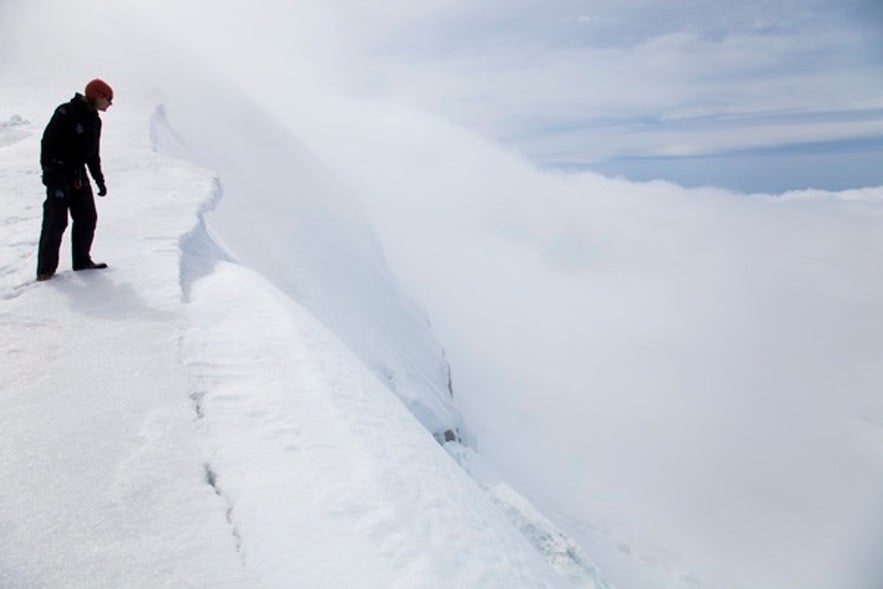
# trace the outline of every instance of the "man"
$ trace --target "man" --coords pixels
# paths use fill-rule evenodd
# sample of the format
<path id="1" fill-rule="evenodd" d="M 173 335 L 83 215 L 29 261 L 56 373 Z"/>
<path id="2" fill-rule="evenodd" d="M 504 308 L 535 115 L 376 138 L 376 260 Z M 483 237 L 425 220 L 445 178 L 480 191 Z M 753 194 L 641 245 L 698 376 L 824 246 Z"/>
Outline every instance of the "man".
<path id="1" fill-rule="evenodd" d="M 48 192 L 43 207 L 43 216 L 38 255 L 37 280 L 42 281 L 52 278 L 58 266 L 61 241 L 68 222 L 68 211 L 73 221 L 72 232 L 72 264 L 75 271 L 107 268 L 106 264 L 93 262 L 90 252 L 97 220 L 97 214 L 91 186 L 86 174 L 87 168 L 98 188 L 98 195 L 104 197 L 107 193 L 100 158 L 101 121 L 98 112 L 105 112 L 112 103 L 113 91 L 109 85 L 100 79 L 94 79 L 87 84 L 84 95 L 77 93 L 72 100 L 59 106 L 55 111 L 43 134 L 41 149 L 42 180 Z"/>

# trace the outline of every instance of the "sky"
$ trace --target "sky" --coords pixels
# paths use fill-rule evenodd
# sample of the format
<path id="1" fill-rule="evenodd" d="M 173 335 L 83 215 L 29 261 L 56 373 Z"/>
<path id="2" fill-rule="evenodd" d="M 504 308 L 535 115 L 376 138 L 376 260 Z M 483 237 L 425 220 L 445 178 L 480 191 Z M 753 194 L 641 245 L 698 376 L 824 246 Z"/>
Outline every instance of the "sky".
<path id="1" fill-rule="evenodd" d="M 667 181 L 638 182 L 600 176 L 573 164 L 551 165 L 527 149 L 565 148 L 555 133 L 517 143 L 520 130 L 562 121 L 568 130 L 584 112 L 614 123 L 602 140 L 576 143 L 600 162 L 636 152 L 655 163 L 740 149 L 773 150 L 796 141 L 873 143 L 875 61 L 854 58 L 874 45 L 853 12 L 840 14 L 848 43 L 821 24 L 826 4 L 756 5 L 751 13 L 728 15 L 738 26 L 719 29 L 693 15 L 709 15 L 711 4 L 673 4 L 640 28 L 612 27 L 597 45 L 562 48 L 561 32 L 615 19 L 653 9 L 651 4 L 538 5 L 510 3 L 505 10 L 444 1 L 396 5 L 382 12 L 359 3 L 253 3 L 246 12 L 206 11 L 200 2 L 158 3 L 133 22 L 121 19 L 119 3 L 108 3 L 79 24 L 102 43 L 66 45 L 64 54 L 32 38 L 64 39 L 77 7 L 29 1 L 12 27 L 23 42 L 3 75 L 1 122 L 21 113 L 38 129 L 41 116 L 99 69 L 117 88 L 116 112 L 141 91 L 160 104 L 202 166 L 215 170 L 226 197 L 207 219 L 207 231 L 236 254 L 230 256 L 321 316 L 353 350 L 390 349 L 408 359 L 412 346 L 372 340 L 380 313 L 361 313 L 372 300 L 353 267 L 376 269 L 377 255 L 425 315 L 451 366 L 454 397 L 484 456 L 591 555 L 607 576 L 628 588 L 832 586 L 852 574 L 872 589 L 880 573 L 864 571 L 880 544 L 881 353 L 880 189 L 747 196 L 718 188 L 688 189 Z M 128 141 L 146 132 L 147 121 L 120 117 L 115 141 L 105 146 L 122 171 L 134 165 Z M 812 67 L 783 76 L 798 99 L 782 95 L 772 53 Z M 695 126 L 667 131 L 623 132 L 661 114 Z M 562 54 L 596 58 L 590 85 Z M 123 198 L 142 197 L 132 176 L 120 186 Z M 327 297 L 311 297 L 303 285 L 319 278 Z M 837 170 L 857 186 L 864 183 L 844 165 Z M 349 330 L 353 317 L 371 330 Z"/>
<path id="2" fill-rule="evenodd" d="M 657 3 L 640 1 L 471 2 L 438 0 L 418 3 L 393 2 L 381 10 L 355 2 L 301 3 L 295 9 L 283 3 L 262 2 L 231 23 L 223 14 L 202 13 L 198 2 L 174 4 L 173 11 L 190 11 L 205 29 L 193 30 L 186 18 L 164 23 L 205 50 L 223 68 L 252 76 L 254 88 L 268 91 L 309 80 L 364 99 L 396 102 L 431 112 L 514 149 L 534 163 L 552 169 L 586 169 L 636 180 L 664 179 L 689 186 L 714 185 L 743 192 L 777 192 L 806 188 L 836 190 L 883 184 L 883 8 L 872 0 L 751 1 L 735 4 L 705 0 Z M 256 61 L 229 40 L 251 35 L 248 46 L 269 58 Z"/>

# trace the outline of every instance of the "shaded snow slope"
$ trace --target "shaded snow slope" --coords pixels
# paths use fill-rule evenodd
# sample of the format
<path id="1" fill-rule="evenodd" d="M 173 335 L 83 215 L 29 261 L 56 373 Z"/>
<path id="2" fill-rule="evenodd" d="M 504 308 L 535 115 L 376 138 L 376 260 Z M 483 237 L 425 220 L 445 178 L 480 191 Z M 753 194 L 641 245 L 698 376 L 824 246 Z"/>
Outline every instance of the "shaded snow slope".
<path id="1" fill-rule="evenodd" d="M 211 449 L 211 462 L 206 466 L 217 494 L 230 504 L 229 523 L 246 569 L 256 570 L 263 585 L 273 587 L 541 587 L 553 585 L 553 576 L 538 555 L 405 408 L 349 351 L 301 307 L 243 267 L 222 262 L 213 274 L 196 284 L 188 314 L 193 327 L 185 337 L 185 355 L 195 377 L 194 411 Z M 229 313 L 231 307 L 248 307 L 248 314 Z"/>
<path id="2" fill-rule="evenodd" d="M 233 88 L 205 78 L 198 89 L 164 95 L 164 102 L 152 120 L 152 135 L 159 150 L 198 162 L 218 172 L 220 197 L 204 216 L 206 234 L 236 261 L 253 269 L 306 307 L 338 335 L 440 440 L 471 440 L 452 399 L 450 372 L 442 349 L 432 335 L 425 315 L 406 297 L 386 267 L 380 247 L 356 197 L 274 121 Z"/>

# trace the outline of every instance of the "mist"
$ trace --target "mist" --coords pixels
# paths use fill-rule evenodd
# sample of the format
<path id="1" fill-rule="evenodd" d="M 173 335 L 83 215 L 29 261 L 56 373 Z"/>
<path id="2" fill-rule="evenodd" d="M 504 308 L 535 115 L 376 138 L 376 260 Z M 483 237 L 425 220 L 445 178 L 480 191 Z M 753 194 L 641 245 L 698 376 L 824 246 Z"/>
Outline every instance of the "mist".
<path id="1" fill-rule="evenodd" d="M 339 169 L 367 198 L 393 267 L 426 307 L 452 362 L 455 398 L 478 437 L 480 449 L 494 458 L 538 503 L 549 506 L 588 545 L 602 540 L 619 545 L 621 553 L 601 563 L 614 568 L 619 559 L 675 560 L 714 587 L 742 582 L 747 586 L 773 587 L 788 583 L 810 587 L 846 579 L 864 567 L 861 546 L 879 546 L 880 456 L 876 417 L 879 413 L 882 278 L 875 269 L 882 250 L 879 188 L 836 194 L 742 195 L 715 189 L 689 190 L 663 182 L 641 184 L 591 175 L 541 172 L 511 154 L 429 120 L 420 128 L 415 113 L 399 116 L 361 110 L 354 120 L 382 122 L 360 146 L 333 155 Z M 339 145 L 340 138 L 327 138 L 328 121 L 316 123 L 315 142 Z M 362 129 L 347 127 L 347 144 L 356 143 Z M 641 580 L 622 572 L 620 583 L 641 586 Z M 807 569 L 806 562 L 822 563 L 823 572 Z"/>

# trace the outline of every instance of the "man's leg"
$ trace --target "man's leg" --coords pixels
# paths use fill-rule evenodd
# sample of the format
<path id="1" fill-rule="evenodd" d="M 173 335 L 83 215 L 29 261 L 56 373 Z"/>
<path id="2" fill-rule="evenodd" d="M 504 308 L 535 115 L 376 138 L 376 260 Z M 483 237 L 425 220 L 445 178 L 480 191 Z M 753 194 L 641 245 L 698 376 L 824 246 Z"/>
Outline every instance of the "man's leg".
<path id="1" fill-rule="evenodd" d="M 93 267 L 94 265 L 91 259 L 90 252 L 97 223 L 97 213 L 91 188 L 87 183 L 82 189 L 72 190 L 70 208 L 71 216 L 73 221 L 72 230 L 72 263 L 74 270 Z"/>
<path id="2" fill-rule="evenodd" d="M 69 198 L 63 190 L 58 190 L 48 187 L 46 200 L 43 206 L 43 218 L 38 253 L 37 274 L 38 278 L 44 279 L 52 276 L 56 271 L 59 260 L 59 251 L 63 234 L 67 226 Z"/>

